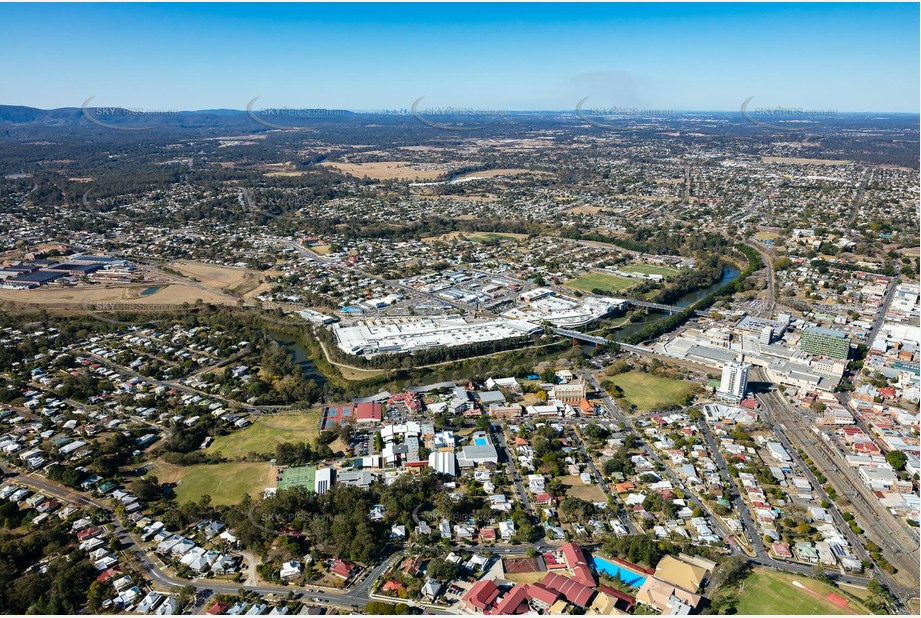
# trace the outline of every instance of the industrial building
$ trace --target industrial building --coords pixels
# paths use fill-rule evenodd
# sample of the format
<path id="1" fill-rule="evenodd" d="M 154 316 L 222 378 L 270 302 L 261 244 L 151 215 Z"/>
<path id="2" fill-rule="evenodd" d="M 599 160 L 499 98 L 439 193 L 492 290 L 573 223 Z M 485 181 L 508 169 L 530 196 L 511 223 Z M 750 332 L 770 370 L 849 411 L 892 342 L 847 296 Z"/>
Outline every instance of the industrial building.
<path id="1" fill-rule="evenodd" d="M 506 318 L 540 323 L 549 322 L 558 328 L 573 328 L 583 326 L 600 319 L 612 313 L 625 309 L 628 303 L 624 299 L 589 297 L 580 300 L 560 295 L 542 288 L 520 296 L 528 303 L 523 306 L 514 308 L 502 314 Z"/>
<path id="2" fill-rule="evenodd" d="M 443 451 L 437 451 L 430 453 L 428 461 L 430 467 L 440 474 L 445 474 L 453 477 L 457 476 L 457 468 L 455 454 L 452 449 Z"/>
<path id="3" fill-rule="evenodd" d="M 412 352 L 417 350 L 533 336 L 541 333 L 543 328 L 533 323 L 512 319 L 474 320 L 456 316 L 408 317 L 388 319 L 373 319 L 363 320 L 350 326 L 336 325 L 333 330 L 338 346 L 347 353 L 372 357 L 379 354 Z"/>
<path id="4" fill-rule="evenodd" d="M 317 469 L 314 478 L 314 489 L 317 494 L 325 494 L 333 486 L 335 475 L 334 469 L 330 468 L 325 468 L 321 469 Z"/>

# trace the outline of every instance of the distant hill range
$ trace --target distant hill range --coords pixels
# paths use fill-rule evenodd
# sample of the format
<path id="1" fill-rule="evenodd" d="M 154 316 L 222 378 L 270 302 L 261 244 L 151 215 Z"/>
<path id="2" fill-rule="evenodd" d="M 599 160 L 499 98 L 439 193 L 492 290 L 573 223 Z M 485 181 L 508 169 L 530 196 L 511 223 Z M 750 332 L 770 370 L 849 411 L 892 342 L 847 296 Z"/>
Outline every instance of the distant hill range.
<path id="1" fill-rule="evenodd" d="M 309 109 L 294 109 L 288 108 L 239 110 L 225 109 L 182 111 L 149 111 L 119 107 L 70 107 L 45 110 L 26 106 L 0 105 L 0 125 L 41 125 L 49 127 L 59 126 L 116 127 L 127 129 L 140 129 L 160 127 L 211 128 L 255 128 L 258 122 L 269 129 L 274 126 L 296 128 L 304 124 L 317 124 L 330 119 L 342 120 L 356 117 L 353 112 L 345 110 Z"/>
<path id="2" fill-rule="evenodd" d="M 761 117 L 754 111 L 671 111 L 667 113 L 623 108 L 547 111 L 478 112 L 464 109 L 420 107 L 390 111 L 352 111 L 340 109 L 282 108 L 258 108 L 253 100 L 247 110 L 221 109 L 182 111 L 141 110 L 121 107 L 71 107 L 46 110 L 27 106 L 0 105 L 0 137 L 20 139 L 56 139 L 62 128 L 69 131 L 108 132 L 116 139 L 134 139 L 129 136 L 162 132 L 170 138 L 178 131 L 204 136 L 253 134 L 282 129 L 349 131 L 356 129 L 389 132 L 389 140 L 397 130 L 404 136 L 418 131 L 436 129 L 442 135 L 506 136 L 537 130 L 573 130 L 594 133 L 611 129 L 627 129 L 634 135 L 661 136 L 662 131 L 714 136 L 745 135 L 760 139 L 772 134 L 781 140 L 794 136 L 818 136 L 836 141 L 824 143 L 826 147 L 848 150 L 853 158 L 863 159 L 865 154 L 854 154 L 853 137 L 860 134 L 875 145 L 857 145 L 856 150 L 899 150 L 893 138 L 904 140 L 906 129 L 916 145 L 918 114 L 846 113 L 817 117 Z M 900 154 L 896 159 L 884 160 L 903 162 Z"/>

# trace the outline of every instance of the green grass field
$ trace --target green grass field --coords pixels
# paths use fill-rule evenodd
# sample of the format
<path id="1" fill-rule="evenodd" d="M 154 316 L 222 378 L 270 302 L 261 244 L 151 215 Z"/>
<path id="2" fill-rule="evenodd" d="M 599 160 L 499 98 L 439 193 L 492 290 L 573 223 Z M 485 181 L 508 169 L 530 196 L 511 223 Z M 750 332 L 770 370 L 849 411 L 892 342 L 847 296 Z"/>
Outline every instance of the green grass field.
<path id="1" fill-rule="evenodd" d="M 214 505 L 230 505 L 239 503 L 243 494 L 247 493 L 255 498 L 260 496 L 267 486 L 274 485 L 269 478 L 271 466 L 266 462 L 243 463 L 204 464 L 188 466 L 178 466 L 157 461 L 151 472 L 162 483 L 172 483 L 179 503 L 196 502 L 204 495 L 209 495 Z"/>
<path id="2" fill-rule="evenodd" d="M 278 489 L 281 490 L 299 486 L 313 489 L 315 484 L 316 470 L 316 465 L 310 465 L 308 466 L 302 466 L 286 468 L 281 473 L 280 479 L 278 483 Z"/>
<path id="3" fill-rule="evenodd" d="M 310 442 L 319 434 L 320 410 L 296 414 L 277 414 L 258 417 L 252 425 L 227 435 L 217 437 L 207 451 L 218 453 L 229 459 L 245 456 L 251 452 L 274 454 L 276 445 L 285 442 Z"/>
<path id="4" fill-rule="evenodd" d="M 521 234 L 486 232 L 477 232 L 472 234 L 464 234 L 468 241 L 479 243 L 498 240 L 499 241 L 516 240 L 527 237 L 523 234 Z"/>
<path id="5" fill-rule="evenodd" d="M 598 485 L 594 483 L 586 485 L 578 475 L 568 475 L 558 478 L 566 488 L 566 495 L 591 502 L 604 502 L 606 499 L 604 492 Z"/>
<path id="6" fill-rule="evenodd" d="M 576 278 L 568 281 L 565 286 L 583 291 L 590 292 L 595 289 L 600 289 L 609 292 L 618 292 L 626 290 L 639 284 L 640 281 L 608 273 L 594 272 Z"/>
<path id="7" fill-rule="evenodd" d="M 766 569 L 757 568 L 744 582 L 744 586 L 741 592 L 734 590 L 725 592 L 726 597 L 736 597 L 736 613 L 746 615 L 808 615 L 825 614 L 844 615 L 852 613 L 869 613 L 867 609 L 851 601 L 848 605 L 849 611 L 792 585 L 794 580 L 823 596 L 831 591 L 841 595 L 840 591 L 836 591 L 831 587 L 810 578 L 782 573 Z"/>
<path id="8" fill-rule="evenodd" d="M 636 263 L 618 269 L 624 272 L 638 273 L 646 275 L 655 274 L 662 275 L 667 278 L 674 276 L 680 272 L 678 269 L 670 267 L 643 263 Z"/>
<path id="9" fill-rule="evenodd" d="M 640 411 L 648 411 L 662 409 L 668 409 L 682 405 L 687 397 L 694 389 L 694 384 L 690 382 L 660 377 L 649 373 L 643 373 L 639 371 L 632 371 L 611 377 L 610 381 L 621 388 L 624 393 L 624 397 Z"/>

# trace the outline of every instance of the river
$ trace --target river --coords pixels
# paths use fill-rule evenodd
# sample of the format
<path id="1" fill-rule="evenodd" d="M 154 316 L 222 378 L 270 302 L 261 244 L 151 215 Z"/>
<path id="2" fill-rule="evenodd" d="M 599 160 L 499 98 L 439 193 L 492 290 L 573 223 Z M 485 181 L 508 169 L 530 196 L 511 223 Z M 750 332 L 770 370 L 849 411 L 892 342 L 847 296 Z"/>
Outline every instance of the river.
<path id="1" fill-rule="evenodd" d="M 267 331 L 269 335 L 292 355 L 294 361 L 301 369 L 306 380 L 314 380 L 318 385 L 322 385 L 327 382 L 327 378 L 318 368 L 315 363 L 311 360 L 307 351 L 300 339 L 277 332 Z"/>
<path id="2" fill-rule="evenodd" d="M 681 307 L 686 307 L 706 297 L 714 292 L 721 286 L 738 278 L 740 274 L 740 270 L 734 267 L 724 268 L 720 281 L 708 287 L 696 290 L 687 294 L 672 304 Z M 644 328 L 648 325 L 661 319 L 668 316 L 666 313 L 653 310 L 649 310 L 649 312 L 643 315 L 643 320 L 629 323 L 617 331 L 615 338 L 619 341 L 629 337 Z"/>

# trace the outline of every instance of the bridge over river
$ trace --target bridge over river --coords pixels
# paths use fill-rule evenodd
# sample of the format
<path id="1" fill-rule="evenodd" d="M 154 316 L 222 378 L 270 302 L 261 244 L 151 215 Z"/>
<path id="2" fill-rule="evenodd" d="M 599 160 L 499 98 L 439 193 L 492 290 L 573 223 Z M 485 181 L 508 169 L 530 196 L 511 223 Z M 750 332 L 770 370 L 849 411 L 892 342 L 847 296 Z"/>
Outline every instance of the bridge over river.
<path id="1" fill-rule="evenodd" d="M 666 312 L 670 315 L 684 311 L 687 307 L 657 303 L 632 299 L 623 299 L 629 304 L 634 306 Z M 698 315 L 703 316 L 709 315 L 708 312 L 698 310 L 694 312 Z"/>
<path id="2" fill-rule="evenodd" d="M 652 349 L 618 342 L 616 340 L 592 335 L 573 330 L 561 328 L 556 328 L 552 331 L 558 335 L 571 338 L 575 341 L 580 341 L 593 344 L 597 346 L 605 345 L 616 342 L 624 350 L 635 352 L 642 352 L 651 353 Z"/>

